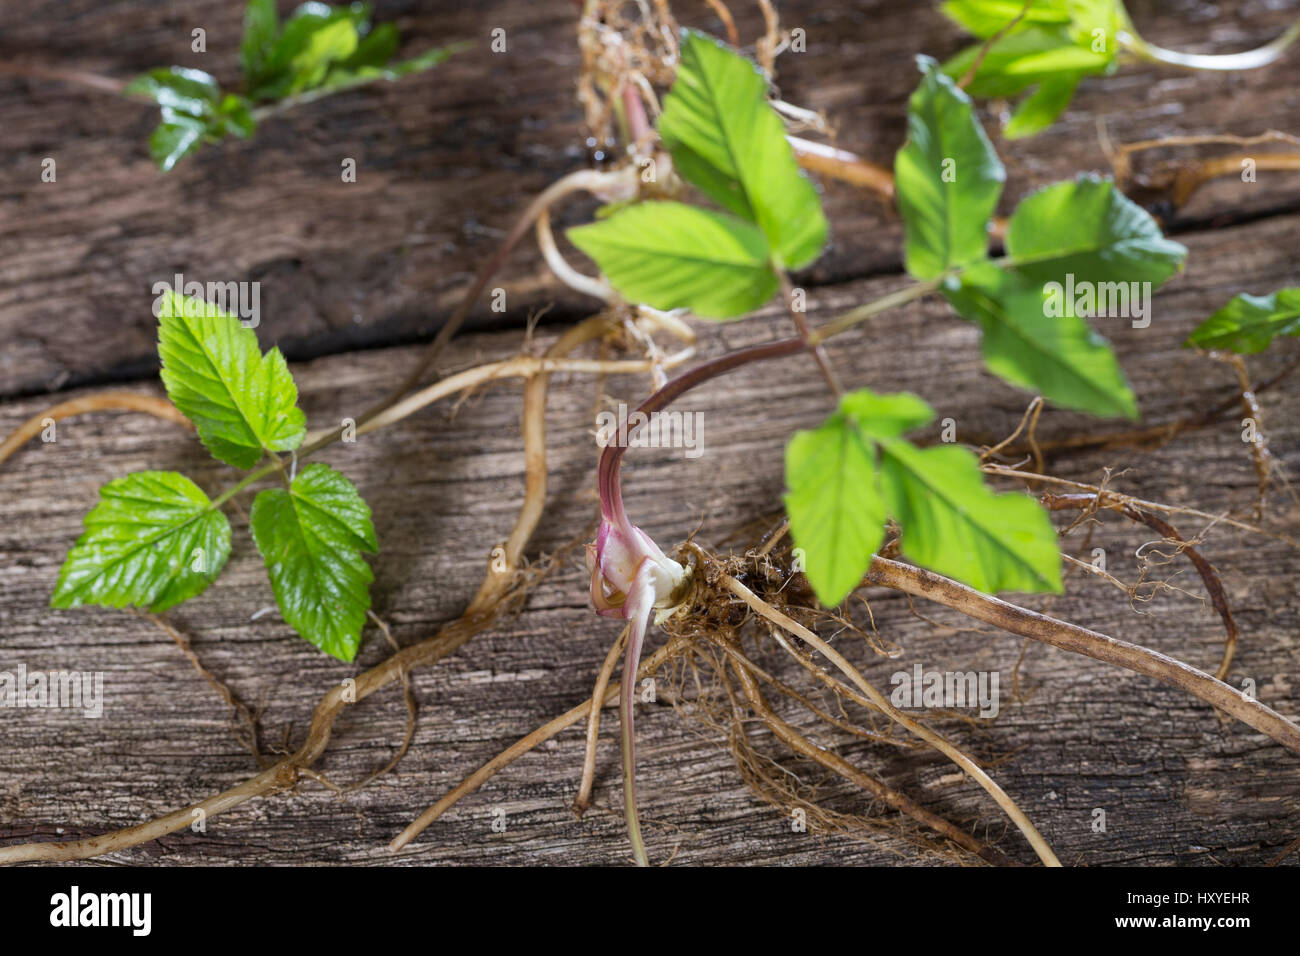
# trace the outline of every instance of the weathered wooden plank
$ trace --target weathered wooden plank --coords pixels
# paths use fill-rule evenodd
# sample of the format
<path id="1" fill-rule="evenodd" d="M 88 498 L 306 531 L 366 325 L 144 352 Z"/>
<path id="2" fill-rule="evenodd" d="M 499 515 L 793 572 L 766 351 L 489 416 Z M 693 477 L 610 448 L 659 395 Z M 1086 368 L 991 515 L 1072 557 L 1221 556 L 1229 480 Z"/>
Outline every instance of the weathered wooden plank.
<path id="1" fill-rule="evenodd" d="M 231 481 L 181 429 L 132 415 L 95 415 L 61 424 L 58 443 L 26 447 L 0 472 L 0 668 L 104 670 L 107 705 L 100 721 L 61 711 L 0 711 L 5 772 L 0 779 L 0 841 L 91 835 L 179 807 L 243 780 L 257 768 L 228 732 L 226 708 L 153 625 L 124 613 L 93 609 L 56 613 L 45 606 L 60 563 L 101 483 L 135 468 L 181 468 L 211 491 Z M 1291 841 L 1300 800 L 1300 761 L 1258 735 L 1221 723 L 1206 706 L 1148 680 L 1038 645 L 1029 648 L 1020 674 L 1026 699 L 1013 701 L 1010 681 L 1022 644 L 1007 635 L 945 630 L 913 615 L 898 594 L 868 593 L 880 633 L 904 649 L 898 661 L 880 661 L 857 641 L 844 646 L 882 688 L 897 668 L 998 670 L 1004 710 L 992 726 L 941 725 L 958 743 L 1003 760 L 994 772 L 1067 863 L 1265 863 Z M 580 552 L 571 552 L 561 569 L 532 592 L 526 610 L 414 679 L 422 712 L 413 748 L 394 774 L 342 799 L 314 784 L 210 820 L 206 834 L 185 832 L 112 858 L 123 863 L 387 863 L 386 842 L 423 808 L 516 738 L 584 699 L 617 626 L 590 613 Z M 383 553 L 374 560 L 376 608 L 406 645 L 455 615 L 472 593 L 490 550 L 509 530 L 522 487 L 518 385 L 489 386 L 451 416 L 444 406 L 321 456 L 351 475 L 374 507 Z M 704 413 L 704 457 L 693 461 L 670 449 L 633 452 L 624 482 L 630 515 L 666 546 L 696 530 L 707 545 L 779 506 L 782 442 L 826 413 L 827 397 L 811 364 L 796 360 L 737 372 L 690 395 L 680 407 Z M 743 787 L 720 740 L 698 734 L 664 706 L 641 709 L 641 802 L 653 859 L 700 863 L 924 862 L 903 838 L 886 833 L 874 844 L 800 833 Z M 578 822 L 569 810 L 582 758 L 576 729 L 522 760 L 432 826 L 400 863 L 614 863 L 628 858 L 621 822 L 615 719 L 603 729 L 597 806 Z M 1178 348 L 1185 333 L 1234 291 L 1295 282 L 1295 215 L 1188 236 L 1192 265 L 1159 296 L 1149 329 L 1102 321 L 1136 386 L 1147 422 L 1167 422 L 1231 395 L 1230 371 Z M 263 712 L 268 741 L 299 741 L 316 698 L 355 669 L 326 658 L 295 637 L 274 613 L 249 621 L 273 599 L 240 517 L 231 565 L 208 593 L 170 614 L 209 666 Z M 1027 398 L 980 371 L 974 329 L 930 302 L 903 309 L 833 343 L 832 359 L 848 384 L 917 391 L 957 422 L 959 438 L 1009 433 Z M 1300 585 L 1294 550 L 1276 540 L 1219 527 L 1202 547 L 1221 572 L 1243 634 L 1232 679 L 1254 678 L 1260 698 L 1286 715 L 1300 715 Z M 1253 501 L 1254 477 L 1237 422 L 1230 420 L 1149 451 L 1123 448 L 1055 456 L 1049 466 L 1063 476 L 1095 482 L 1107 466 L 1121 472 L 1113 487 L 1173 504 L 1244 515 Z M 1223 633 L 1188 567 L 1174 580 L 1192 592 L 1132 608 L 1119 592 L 1072 574 L 1067 596 L 1036 607 L 1213 669 Z M 582 533 L 594 516 L 591 378 L 556 376 L 550 406 L 551 497 L 531 553 L 560 550 Z M 1016 860 L 1033 858 L 981 792 L 935 755 L 895 752 L 828 733 L 818 738 L 934 810 L 987 832 Z M 331 356 L 294 367 L 313 423 L 330 423 L 372 402 L 418 353 L 406 348 Z M 344 714 L 319 769 L 340 782 L 355 781 L 390 756 L 406 717 L 395 688 Z M 1300 466 L 1300 399 L 1290 386 L 1262 395 L 1273 451 L 1293 475 Z M 704 355 L 788 333 L 784 317 L 772 312 L 742 324 L 700 327 Z M 444 359 L 444 371 L 517 351 L 521 336 L 504 331 L 464 336 Z M 889 276 L 814 291 L 812 322 L 899 285 Z M 1132 550 L 1152 536 L 1109 519 L 1097 539 L 1120 578 L 1135 578 Z M 1113 426 L 1050 410 L 1040 424 L 1044 440 Z M 865 812 L 865 799 L 827 780 L 822 799 L 837 810 Z M 0 408 L 0 429 L 8 430 L 48 401 L 31 397 Z M 630 401 L 645 393 L 645 379 L 610 379 L 604 393 Z M 1294 531 L 1300 512 L 1279 493 L 1273 500 L 1273 526 Z M 1251 363 L 1263 379 L 1296 352 L 1289 342 Z M 357 665 L 373 665 L 388 653 L 371 631 Z M 1107 832 L 1092 832 L 1093 809 L 1107 810 Z M 917 608 L 947 625 L 961 622 L 943 609 Z M 506 812 L 506 832 L 491 831 L 493 809 Z M 805 781 L 819 774 L 791 761 Z M 1191 535 L 1202 522 L 1176 520 Z"/>
<path id="2" fill-rule="evenodd" d="M 153 364 L 152 286 L 180 272 L 193 281 L 259 281 L 266 335 L 295 359 L 426 338 L 438 327 L 476 267 L 492 251 L 526 198 L 587 160 L 576 84 L 575 4 L 500 0 L 471 4 L 377 3 L 377 17 L 399 22 L 410 52 L 464 38 L 481 45 L 427 74 L 334 97 L 266 122 L 254 141 L 209 148 L 166 177 L 152 169 L 144 148 L 157 111 L 70 85 L 0 76 L 0 303 L 0 396 L 139 375 Z M 780 5 L 784 22 L 807 30 L 808 52 L 782 56 L 778 80 L 783 97 L 828 113 L 841 144 L 888 166 L 904 134 L 904 103 L 915 82 L 914 53 L 946 56 L 965 42 L 928 4 L 791 0 Z M 1295 129 L 1300 92 L 1278 79 L 1285 66 L 1244 75 L 1194 77 L 1135 65 L 1116 76 L 1087 81 L 1063 121 L 1039 138 L 1001 147 L 1010 171 L 1008 202 L 1047 182 L 1107 166 L 1095 125 L 1103 118 L 1115 143 L 1174 134 Z M 225 83 L 236 82 L 240 4 L 224 2 L 100 4 L 91 0 L 11 0 L 0 42 L 0 57 L 123 78 L 171 62 L 209 69 Z M 1226 51 L 1265 42 L 1295 17 L 1298 4 L 1220 3 L 1208 20 L 1199 3 L 1132 3 L 1140 28 L 1166 46 Z M 895 216 L 874 198 L 834 183 L 826 188 L 834 244 L 804 281 L 817 285 L 898 270 L 900 230 Z M 1293 207 L 1300 198 L 1300 176 L 1262 173 L 1258 183 L 1220 182 L 1185 211 L 1194 221 L 1215 221 Z M 514 323 L 532 307 L 553 304 L 552 318 L 569 317 L 592 304 L 551 280 L 529 242 L 502 276 Z M 682 22 L 718 30 L 715 17 L 695 1 L 675 5 Z M 733 4 L 742 36 L 752 41 L 761 27 L 757 5 Z M 507 29 L 508 52 L 496 56 L 481 48 L 493 27 Z M 190 53 L 190 30 L 207 29 L 208 53 Z M 344 157 L 359 161 L 357 183 L 339 182 Z M 580 221 L 592 207 L 579 202 L 563 212 L 561 224 Z M 58 182 L 41 183 L 41 159 L 56 158 Z M 476 321 L 501 322 L 482 302 Z"/>

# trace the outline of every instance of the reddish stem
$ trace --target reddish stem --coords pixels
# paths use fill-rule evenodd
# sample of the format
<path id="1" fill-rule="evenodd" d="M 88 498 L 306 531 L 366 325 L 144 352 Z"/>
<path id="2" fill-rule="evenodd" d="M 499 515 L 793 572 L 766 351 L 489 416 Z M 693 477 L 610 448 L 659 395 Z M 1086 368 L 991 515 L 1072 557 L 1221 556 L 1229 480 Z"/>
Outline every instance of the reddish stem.
<path id="1" fill-rule="evenodd" d="M 649 415 L 666 407 L 686 392 L 715 377 L 750 363 L 797 354 L 806 348 L 802 338 L 790 338 L 729 353 L 686 372 L 669 382 L 646 399 L 636 410 L 648 419 Z M 598 487 L 604 513 L 619 526 L 629 540 L 635 540 L 623 504 L 619 479 L 621 462 L 628 440 L 612 442 L 603 449 L 598 465 Z M 627 430 L 625 438 L 630 439 L 640 426 L 639 422 Z"/>

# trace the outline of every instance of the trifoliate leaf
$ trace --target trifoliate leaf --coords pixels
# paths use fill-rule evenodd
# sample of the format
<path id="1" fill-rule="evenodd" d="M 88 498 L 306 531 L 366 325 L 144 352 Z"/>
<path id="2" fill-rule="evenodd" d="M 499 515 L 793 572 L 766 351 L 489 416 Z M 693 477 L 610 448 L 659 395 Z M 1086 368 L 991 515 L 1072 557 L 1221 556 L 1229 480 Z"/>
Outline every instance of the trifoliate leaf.
<path id="1" fill-rule="evenodd" d="M 1224 349 L 1243 354 L 1262 352 L 1277 335 L 1300 336 L 1300 288 L 1286 288 L 1265 296 L 1239 294 L 1198 327 L 1187 340 L 1186 345 L 1208 349 Z"/>
<path id="2" fill-rule="evenodd" d="M 892 517 L 902 528 L 902 553 L 914 562 L 986 592 L 1015 591 L 1059 593 L 1062 589 L 1057 537 L 1045 509 L 1026 495 L 1018 492 L 995 494 L 986 486 L 976 457 L 969 451 L 951 444 L 922 449 L 896 438 L 881 445 L 882 484 Z"/>
<path id="3" fill-rule="evenodd" d="M 159 352 L 163 365 L 161 376 L 174 405 L 196 424 L 201 442 L 219 459 L 240 468 L 251 468 L 265 451 L 288 451 L 299 446 L 305 434 L 305 415 L 296 406 L 298 391 L 282 354 L 275 348 L 262 355 L 255 333 L 213 305 L 168 291 L 162 298 L 160 313 Z"/>
<path id="4" fill-rule="evenodd" d="M 170 171 L 179 161 L 195 151 L 206 142 L 217 142 L 229 132 L 244 138 L 252 134 L 255 124 L 249 100 L 235 94 L 222 95 L 216 80 L 202 71 L 177 67 L 154 69 L 134 80 L 125 89 L 127 95 L 147 95 L 160 105 L 162 121 L 150 136 L 150 156 L 163 172 Z"/>
<path id="5" fill-rule="evenodd" d="M 575 246 L 592 258 L 615 288 L 627 300 L 666 310 L 684 307 L 703 317 L 728 318 L 743 315 L 766 303 L 777 289 L 778 280 L 771 268 L 768 244 L 758 228 L 735 216 L 668 201 L 650 201 L 627 207 L 600 221 L 571 229 L 566 233 Z"/>
<path id="6" fill-rule="evenodd" d="M 815 187 L 800 171 L 780 118 L 766 100 L 767 81 L 754 64 L 700 32 L 686 31 L 675 83 L 666 98 L 658 129 L 678 172 L 720 205 L 759 226 L 784 268 L 799 269 L 815 260 L 826 242 L 827 225 Z"/>
<path id="7" fill-rule="evenodd" d="M 263 555 L 276 600 L 286 622 L 313 645 L 343 661 L 354 660 L 370 602 L 369 587 L 374 577 L 362 554 L 378 552 L 370 510 L 348 478 L 324 464 L 313 464 L 304 469 L 291 484 L 290 490 L 267 489 L 257 494 L 250 513 L 250 528 L 259 551 Z"/>
<path id="8" fill-rule="evenodd" d="M 301 5 L 280 28 L 275 0 L 250 0 L 245 8 L 240 60 L 247 97 L 230 93 L 223 97 L 214 77 L 201 71 L 179 67 L 157 68 L 135 79 L 126 89 L 126 94 L 149 96 L 161 106 L 162 121 L 150 138 L 150 155 L 165 173 L 205 143 L 216 143 L 228 134 L 251 137 L 256 125 L 253 101 L 278 100 L 312 91 L 318 95 L 378 80 L 394 80 L 440 63 L 460 47 L 436 49 L 403 61 L 388 63 L 399 45 L 396 27 L 388 23 L 371 30 L 369 5 L 359 2 L 334 7 L 312 0 Z"/>
<path id="9" fill-rule="evenodd" d="M 967 90 L 973 96 L 985 98 L 1010 98 L 1027 90 L 1003 130 L 1010 140 L 1032 135 L 1049 126 L 1066 109 L 1081 78 L 1114 71 L 1118 49 L 1117 39 L 1123 18 L 1118 0 L 1043 0 L 1030 4 L 1000 0 L 957 0 L 943 5 L 944 12 L 985 41 L 966 48 L 943 64 L 944 73 L 956 80 L 968 77 Z"/>
<path id="10" fill-rule="evenodd" d="M 160 105 L 162 121 L 150 136 L 150 156 L 163 172 L 169 171 L 182 159 L 199 148 L 205 140 L 218 140 L 227 130 L 236 131 L 242 127 L 245 118 L 236 112 L 238 98 L 226 97 L 223 102 L 216 79 L 202 71 L 180 67 L 157 68 L 134 79 L 124 90 L 127 95 L 148 96 Z"/>
<path id="11" fill-rule="evenodd" d="M 934 413 L 924 401 L 911 394 L 879 395 L 865 389 L 843 396 L 836 412 L 819 429 L 797 432 L 786 448 L 786 507 L 794 542 L 802 553 L 802 566 L 821 603 L 830 607 L 839 603 L 860 583 L 883 539 L 885 519 L 892 517 L 903 529 L 902 550 L 911 560 L 982 590 L 1060 591 L 1060 560 L 1055 533 L 1045 510 L 1024 494 L 995 494 L 985 486 L 977 459 L 969 452 L 951 445 L 920 450 L 899 436 L 930 421 Z"/>
<path id="12" fill-rule="evenodd" d="M 1184 246 L 1165 238 L 1155 220 L 1143 209 L 1119 192 L 1112 181 L 1082 176 L 1078 180 L 1056 183 L 1026 197 L 1013 212 L 1006 234 L 1006 249 L 1010 264 L 1027 281 L 1040 283 L 1063 282 L 1071 275 L 1075 283 L 1148 282 L 1157 287 L 1180 269 L 1187 252 Z"/>
<path id="13" fill-rule="evenodd" d="M 1137 401 L 1110 347 L 1073 309 L 1051 309 L 1042 289 L 992 265 L 981 265 L 967 271 L 943 290 L 950 303 L 962 315 L 981 325 L 983 355 L 990 371 L 1014 385 L 1038 392 L 1058 405 L 1104 416 L 1137 417 Z"/>
<path id="14" fill-rule="evenodd" d="M 895 159 L 896 186 L 906 234 L 905 259 L 907 270 L 917 278 L 930 279 L 946 270 L 980 260 L 987 255 L 987 224 L 995 209 L 1006 173 L 974 113 L 970 98 L 938 70 L 933 60 L 923 57 L 918 59 L 926 76 L 909 101 L 908 140 Z"/>
<path id="15" fill-rule="evenodd" d="M 88 604 L 119 608 L 132 605 L 159 613 L 203 591 L 218 575 L 229 557 L 231 537 L 227 519 L 191 480 L 175 472 L 145 471 L 115 479 L 100 489 L 100 503 L 85 517 L 84 531 L 64 561 L 50 604 L 56 609 Z"/>

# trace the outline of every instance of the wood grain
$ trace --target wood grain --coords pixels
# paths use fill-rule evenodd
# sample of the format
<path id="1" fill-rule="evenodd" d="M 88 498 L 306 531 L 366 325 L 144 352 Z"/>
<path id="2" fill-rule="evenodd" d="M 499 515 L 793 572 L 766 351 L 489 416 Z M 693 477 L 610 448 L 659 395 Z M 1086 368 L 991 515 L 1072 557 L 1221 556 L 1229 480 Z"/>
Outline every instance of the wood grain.
<path id="1" fill-rule="evenodd" d="M 381 0 L 375 16 L 398 23 L 410 54 L 462 39 L 478 45 L 426 74 L 333 97 L 266 121 L 254 139 L 207 148 L 164 177 L 152 167 L 145 146 L 158 110 L 69 84 L 0 76 L 0 264 L 0 397 L 138 376 L 154 366 L 153 284 L 181 273 L 192 281 L 259 281 L 266 337 L 295 359 L 425 339 L 436 329 L 528 198 L 588 159 L 577 98 L 576 5 L 567 1 L 495 0 L 472 4 Z M 967 41 L 926 3 L 793 1 L 780 4 L 784 22 L 807 30 L 808 52 L 780 58 L 778 82 L 786 100 L 826 112 L 841 144 L 889 167 L 903 137 L 906 99 L 915 84 L 914 54 L 949 55 Z M 1200 77 L 1135 65 L 1115 76 L 1086 81 L 1063 120 L 1042 136 L 1001 148 L 1009 170 L 1008 206 L 1034 187 L 1079 173 L 1109 169 L 1096 127 L 1101 119 L 1115 143 L 1175 134 L 1296 130 L 1300 93 L 1276 71 Z M 176 63 L 209 70 L 228 86 L 238 83 L 239 4 L 218 0 L 102 4 L 94 0 L 11 0 L 0 44 L 0 59 L 129 78 L 154 66 Z M 892 210 L 840 183 L 825 187 L 834 243 L 802 282 L 819 285 L 899 271 L 901 230 Z M 1299 4 L 1219 4 L 1210 20 L 1196 3 L 1133 3 L 1140 29 L 1166 47 L 1228 51 L 1266 42 L 1298 14 Z M 488 326 L 518 325 L 529 310 L 549 304 L 551 321 L 571 320 L 593 304 L 550 279 L 531 242 L 517 252 L 501 282 L 511 309 L 504 319 L 481 302 L 475 319 Z M 1229 221 L 1300 205 L 1300 176 L 1262 173 L 1258 183 L 1220 182 L 1184 211 L 1192 224 Z M 717 21 L 698 0 L 674 5 L 682 22 L 717 31 Z M 735 4 L 739 33 L 752 42 L 761 25 L 755 4 Z M 566 206 L 556 225 L 576 224 L 591 213 L 590 202 Z M 507 53 L 489 54 L 485 45 L 496 26 L 507 30 Z M 340 164 L 346 156 L 357 160 L 357 182 L 341 183 Z M 190 52 L 190 30 L 207 30 L 207 53 Z M 41 160 L 56 159 L 58 182 L 41 183 Z"/>
<path id="2" fill-rule="evenodd" d="M 279 341 L 302 359 L 293 367 L 312 426 L 330 425 L 375 401 L 408 366 L 521 198 L 582 161 L 569 6 L 511 1 L 474 5 L 379 3 L 379 16 L 399 19 L 413 50 L 506 25 L 520 46 L 501 62 L 475 53 L 403 84 L 345 95 L 267 125 L 254 143 L 221 145 L 160 180 L 143 155 L 147 110 L 68 89 L 0 80 L 0 124 L 11 147 L 0 158 L 0 309 L 1 432 L 81 390 L 69 384 L 115 378 L 156 395 L 147 284 L 174 271 L 264 281 L 263 344 Z M 183 429 L 140 416 L 109 413 L 60 422 L 57 443 L 32 443 L 0 468 L 0 669 L 104 671 L 106 711 L 98 721 L 67 711 L 1 710 L 0 842 L 74 838 L 134 824 L 241 782 L 258 768 L 229 732 L 228 710 L 159 629 L 125 612 L 47 608 L 58 567 L 104 481 L 139 468 L 181 469 L 211 493 L 233 480 Z M 522 759 L 459 805 L 394 860 L 384 847 L 415 815 L 508 744 L 586 697 L 617 626 L 590 613 L 580 551 L 571 551 L 516 615 L 414 680 L 421 715 L 412 749 L 393 774 L 342 798 L 312 782 L 110 859 L 161 864 L 609 864 L 626 862 L 614 717 L 603 726 L 595 807 L 579 822 L 571 812 L 583 750 L 577 729 Z M 882 688 L 896 669 L 998 670 L 1004 710 L 992 724 L 939 723 L 957 742 L 999 762 L 994 772 L 1067 864 L 1264 864 L 1295 838 L 1300 811 L 1300 759 L 1168 687 L 1039 645 L 1028 648 L 1020 672 L 1024 700 L 1010 694 L 1020 640 L 966 629 L 951 613 L 869 591 L 877 626 L 904 654 L 887 662 L 846 637 L 845 649 Z M 523 486 L 518 383 L 501 383 L 320 455 L 355 480 L 376 513 L 375 607 L 404 645 L 434 632 L 470 599 L 491 550 L 509 531 Z M 1102 321 L 1140 398 L 1145 423 L 1167 423 L 1232 395 L 1232 371 L 1178 347 L 1189 330 L 1233 294 L 1295 284 L 1300 270 L 1300 180 L 1219 184 L 1188 210 L 1189 268 L 1159 295 L 1149 329 Z M 704 457 L 642 449 L 629 456 L 624 489 L 632 518 L 666 546 L 697 534 L 709 546 L 779 507 L 784 440 L 826 414 L 828 397 L 812 362 L 797 359 L 741 371 L 690 394 L 680 407 L 704 413 Z M 920 863 L 934 860 L 892 830 L 865 841 L 802 832 L 744 788 L 721 739 L 699 733 L 663 704 L 644 707 L 638 721 L 642 815 L 652 859 L 691 863 Z M 236 499 L 234 555 L 219 582 L 170 615 L 208 666 L 261 712 L 268 743 L 297 742 L 321 693 L 389 652 L 372 627 L 354 668 L 325 657 L 296 637 L 275 612 L 250 619 L 274 601 L 246 527 L 247 494 Z M 949 52 L 960 42 L 938 17 L 907 4 L 812 5 L 782 4 L 788 23 L 808 22 L 810 53 L 782 59 L 782 92 L 837 118 L 845 144 L 886 162 L 899 144 L 914 51 Z M 1076 171 L 1104 166 L 1093 123 L 1105 115 L 1115 138 L 1294 125 L 1297 91 L 1278 76 L 1186 77 L 1139 69 L 1087 83 L 1061 125 L 1041 138 L 1006 148 L 1012 197 Z M 832 341 L 829 354 L 846 385 L 918 391 L 972 443 L 1008 434 L 1029 398 L 981 371 L 975 329 L 928 300 Z M 192 22 L 205 24 L 219 76 L 232 77 L 234 6 L 17 1 L 0 47 L 120 76 L 176 59 Z M 1232 676 L 1286 716 L 1300 715 L 1300 577 L 1293 547 L 1217 525 L 1200 548 L 1221 573 L 1243 634 Z M 1053 473 L 1089 482 L 1114 469 L 1113 488 L 1173 504 L 1244 517 L 1253 505 L 1254 473 L 1236 419 L 1150 449 L 1119 448 L 1054 455 Z M 555 377 L 550 397 L 549 506 L 529 552 L 538 557 L 582 541 L 595 515 L 593 413 L 599 398 L 635 401 L 647 392 L 646 378 Z M 1224 636 L 1188 565 L 1175 566 L 1186 591 L 1133 607 L 1119 591 L 1072 573 L 1065 597 L 1031 605 L 1213 670 Z M 873 200 L 832 186 L 826 193 L 837 244 L 808 284 L 814 324 L 897 286 L 898 226 Z M 934 754 L 893 750 L 820 731 L 816 739 L 1028 864 L 1034 857 L 979 789 Z M 506 321 L 462 336 L 439 364 L 443 372 L 519 352 L 528 312 L 553 301 L 562 320 L 588 307 L 545 280 L 530 242 L 510 263 Z M 1297 11 L 1225 4 L 1214 22 L 1197 21 L 1193 3 L 1133 5 L 1151 39 L 1168 46 L 1235 50 L 1267 39 Z M 358 780 L 393 753 L 406 716 L 396 687 L 345 713 L 318 769 L 340 784 Z M 1300 397 L 1290 383 L 1260 395 L 1274 454 L 1291 474 L 1300 473 Z M 771 310 L 744 324 L 700 325 L 702 356 L 788 334 L 787 319 Z M 870 811 L 862 796 L 793 759 L 753 727 L 754 740 L 844 812 Z M 1134 578 L 1133 550 L 1152 536 L 1112 515 L 1095 535 L 1117 576 Z M 1057 438 L 1119 426 L 1048 410 L 1039 437 Z M 1300 512 L 1280 491 L 1272 497 L 1269 527 L 1295 533 Z M 1297 355 L 1291 341 L 1250 363 L 1261 381 Z M 39 156 L 60 155 L 58 188 L 39 193 Z M 364 156 L 355 188 L 335 182 L 339 155 Z M 1107 832 L 1093 832 L 1093 809 L 1106 810 Z M 1175 516 L 1185 536 L 1207 523 Z M 493 810 L 506 813 L 505 833 L 492 831 Z"/>

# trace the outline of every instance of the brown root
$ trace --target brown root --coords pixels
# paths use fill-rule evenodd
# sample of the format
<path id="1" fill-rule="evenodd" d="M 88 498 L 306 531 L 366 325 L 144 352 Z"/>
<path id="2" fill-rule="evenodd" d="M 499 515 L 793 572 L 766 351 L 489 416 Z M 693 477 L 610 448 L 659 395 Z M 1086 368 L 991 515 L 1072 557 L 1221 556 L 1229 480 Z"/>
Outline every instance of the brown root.
<path id="1" fill-rule="evenodd" d="M 124 391 L 108 391 L 95 393 L 60 403 L 31 417 L 0 443 L 0 464 L 12 456 L 23 444 L 41 434 L 49 422 L 54 422 L 82 414 L 108 410 L 125 410 L 142 412 L 192 429 L 193 425 L 167 400 L 156 396 Z"/>

